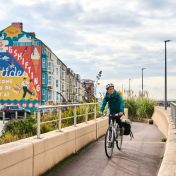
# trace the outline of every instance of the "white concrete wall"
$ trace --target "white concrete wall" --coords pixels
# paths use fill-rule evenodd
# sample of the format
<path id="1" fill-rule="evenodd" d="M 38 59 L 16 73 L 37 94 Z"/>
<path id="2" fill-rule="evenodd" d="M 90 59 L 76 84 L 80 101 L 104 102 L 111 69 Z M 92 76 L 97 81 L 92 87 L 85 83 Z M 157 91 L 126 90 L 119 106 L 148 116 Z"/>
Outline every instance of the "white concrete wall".
<path id="1" fill-rule="evenodd" d="M 0 146 L 0 176 L 14 176 L 12 175 L 21 176 L 32 176 L 33 168 L 33 148 L 31 143 L 11 142 L 13 143 L 5 144 Z"/>
<path id="2" fill-rule="evenodd" d="M 20 176 L 37 176 L 45 172 L 64 159 L 74 153 L 78 151 L 89 143 L 96 140 L 98 136 L 99 137 L 105 134 L 107 127 L 107 117 L 101 118 L 95 120 L 90 121 L 87 123 L 81 123 L 76 127 L 72 127 L 64 128 L 62 132 L 55 131 L 44 134 L 41 135 L 41 139 L 37 139 L 33 137 L 3 145 L 0 145 L 0 176 L 13 176 L 11 175 Z"/>
<path id="3" fill-rule="evenodd" d="M 95 140 L 104 135 L 107 129 L 108 125 L 108 117 L 102 117 L 95 120 L 89 121 L 87 123 L 83 123 L 79 124 L 75 127 L 70 127 L 64 128 L 62 132 L 54 131 L 46 133 L 41 135 L 41 139 L 36 139 L 36 137 L 26 138 L 28 139 L 21 140 L 14 142 L 8 144 L 0 145 L 0 176 L 37 176 L 42 174 L 67 157 L 73 154 L 78 151 L 89 143 Z M 122 118 L 128 118 L 127 109 L 126 112 L 126 116 Z"/>
<path id="4" fill-rule="evenodd" d="M 158 107 L 155 107 L 154 113 L 152 117 L 152 118 L 154 122 L 154 123 L 165 136 L 165 137 L 169 137 L 168 136 L 169 123 L 167 117 L 167 112 L 166 112 L 162 109 Z"/>
<path id="5" fill-rule="evenodd" d="M 152 118 L 154 121 L 154 122 L 163 134 L 167 137 L 167 141 L 164 155 L 162 163 L 158 173 L 158 176 L 175 176 L 176 174 L 176 130 L 173 123 L 172 119 L 169 114 L 168 112 L 161 108 L 157 107 L 155 107 L 155 110 Z"/>

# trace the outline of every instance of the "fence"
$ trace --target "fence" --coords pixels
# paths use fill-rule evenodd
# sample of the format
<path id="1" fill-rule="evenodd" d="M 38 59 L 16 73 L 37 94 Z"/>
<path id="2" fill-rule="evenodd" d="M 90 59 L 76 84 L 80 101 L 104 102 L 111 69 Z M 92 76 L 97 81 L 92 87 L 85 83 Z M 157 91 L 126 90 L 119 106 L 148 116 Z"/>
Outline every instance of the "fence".
<path id="1" fill-rule="evenodd" d="M 22 117 L 26 118 L 27 117 L 27 113 L 25 112 L 24 111 L 24 116 L 19 115 L 18 111 L 14 111 L 13 113 L 9 115 L 10 116 L 6 118 L 6 117 L 5 111 L 1 111 L 0 114 L 0 118 L 2 118 L 3 122 L 4 125 L 6 119 L 8 120 L 9 119 L 15 119 L 13 118 L 18 119 L 20 117 L 21 118 Z"/>
<path id="2" fill-rule="evenodd" d="M 170 103 L 171 110 L 171 114 L 173 121 L 175 125 L 176 128 L 176 104 L 174 103 Z"/>
<path id="3" fill-rule="evenodd" d="M 94 118 L 96 121 L 97 115 L 97 107 L 98 103 L 86 103 L 82 104 L 73 104 L 63 105 L 45 106 L 39 106 L 37 112 L 37 136 L 38 140 L 40 138 L 41 130 L 40 128 L 42 124 L 52 123 L 53 122 L 57 122 L 58 124 L 58 129 L 61 133 L 62 129 L 62 120 L 69 119 L 74 119 L 74 124 L 73 124 L 76 128 L 77 122 L 77 118 L 80 116 L 85 116 L 85 120 L 86 124 L 88 120 L 88 115 L 93 114 L 94 114 Z M 53 108 L 54 110 L 54 111 L 58 116 L 58 118 L 57 119 L 41 122 L 41 117 L 42 113 L 44 110 L 48 110 L 51 115 L 53 112 Z M 73 116 L 69 117 L 62 118 L 62 112 L 64 108 L 71 108 L 69 107 L 73 108 Z M 80 106 L 85 106 L 85 112 L 86 113 L 77 115 L 77 107 L 82 107 Z M 92 104 L 94 107 L 94 108 L 93 112 L 89 112 L 89 108 Z"/>

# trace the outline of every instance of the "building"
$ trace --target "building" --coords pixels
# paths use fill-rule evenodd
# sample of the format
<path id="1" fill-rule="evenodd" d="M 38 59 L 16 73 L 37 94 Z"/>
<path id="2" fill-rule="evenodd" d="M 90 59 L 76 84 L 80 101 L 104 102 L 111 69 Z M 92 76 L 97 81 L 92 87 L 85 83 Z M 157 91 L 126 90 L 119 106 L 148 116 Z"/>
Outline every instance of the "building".
<path id="1" fill-rule="evenodd" d="M 36 37 L 34 32 L 27 32 L 23 31 L 23 23 L 12 23 L 12 24 L 0 32 L 0 104 L 16 104 L 21 105 L 24 107 L 28 107 L 32 109 L 36 107 L 41 104 L 57 104 L 65 102 L 82 102 L 82 85 L 80 75 L 76 74 L 63 63 L 52 51 L 49 47 L 44 44 L 41 40 Z"/>
<path id="2" fill-rule="evenodd" d="M 84 92 L 84 99 L 89 102 L 95 99 L 95 94 L 94 96 L 95 90 L 94 81 L 95 83 L 95 81 L 87 79 L 83 79 L 82 82 L 82 84 Z"/>

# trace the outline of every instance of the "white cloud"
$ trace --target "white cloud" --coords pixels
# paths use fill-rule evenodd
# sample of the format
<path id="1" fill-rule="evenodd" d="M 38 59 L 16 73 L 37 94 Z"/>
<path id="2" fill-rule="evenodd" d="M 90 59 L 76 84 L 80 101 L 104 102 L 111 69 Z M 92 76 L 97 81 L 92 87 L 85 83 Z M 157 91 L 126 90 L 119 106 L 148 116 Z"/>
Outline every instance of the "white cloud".
<path id="1" fill-rule="evenodd" d="M 149 92 L 149 97 L 155 99 L 163 100 L 164 98 L 164 77 L 144 77 L 144 92 L 145 90 Z M 100 86 L 98 88 L 97 92 L 105 92 L 105 87 L 107 83 L 114 83 L 116 89 L 118 89 L 122 90 L 122 84 L 124 90 L 129 90 L 129 80 L 127 79 L 109 79 L 105 80 L 101 80 L 100 82 Z M 176 76 L 172 77 L 168 77 L 168 99 L 176 99 L 176 83 L 175 85 Z M 130 84 L 130 89 L 134 91 L 134 95 L 138 95 L 142 88 L 141 78 L 139 79 L 131 79 Z"/>
<path id="2" fill-rule="evenodd" d="M 168 44 L 168 91 L 168 97 L 175 97 L 175 92 L 176 88 L 174 84 L 176 72 L 175 66 L 176 62 L 175 58 L 176 54 L 176 34 L 175 36 L 176 23 L 175 0 L 150 0 L 146 1 L 138 0 L 128 1 L 120 0 L 116 1 L 112 0 L 98 0 L 94 1 L 90 0 L 41 0 L 39 1 L 31 0 L 23 1 L 7 0 L 0 2 L 0 5 L 3 9 L 3 15 L 0 17 L 1 21 L 0 28 L 2 29 L 8 25 L 14 20 L 24 22 L 24 31 L 35 31 L 37 37 L 43 40 L 58 56 L 65 63 L 84 78 L 94 79 L 99 70 L 103 70 L 102 82 L 102 86 L 101 90 L 104 90 L 103 85 L 109 82 L 114 81 L 121 84 L 128 88 L 128 77 L 132 79 L 131 83 L 134 91 L 139 92 L 141 85 L 141 67 L 147 67 L 145 74 L 145 87 L 147 87 L 151 96 L 156 98 L 163 97 L 164 93 L 163 85 L 164 67 L 164 40 L 169 39 L 174 40 Z"/>

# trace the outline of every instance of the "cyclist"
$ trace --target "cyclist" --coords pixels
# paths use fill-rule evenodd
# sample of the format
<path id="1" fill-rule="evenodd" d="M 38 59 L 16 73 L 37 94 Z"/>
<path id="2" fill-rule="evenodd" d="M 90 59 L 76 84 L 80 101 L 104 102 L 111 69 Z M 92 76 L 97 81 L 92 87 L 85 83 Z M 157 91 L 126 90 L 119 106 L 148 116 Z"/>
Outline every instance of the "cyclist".
<path id="1" fill-rule="evenodd" d="M 109 125 L 110 123 L 110 119 L 115 116 L 116 117 L 116 121 L 118 124 L 120 128 L 120 134 L 123 135 L 122 125 L 120 117 L 124 114 L 124 103 L 122 98 L 118 92 L 114 89 L 114 84 L 110 83 L 111 84 L 106 85 L 106 89 L 107 91 L 102 103 L 100 110 L 100 111 L 102 114 L 104 110 L 107 103 L 108 102 L 110 112 L 109 117 Z M 118 114 L 118 116 L 115 115 Z"/>

